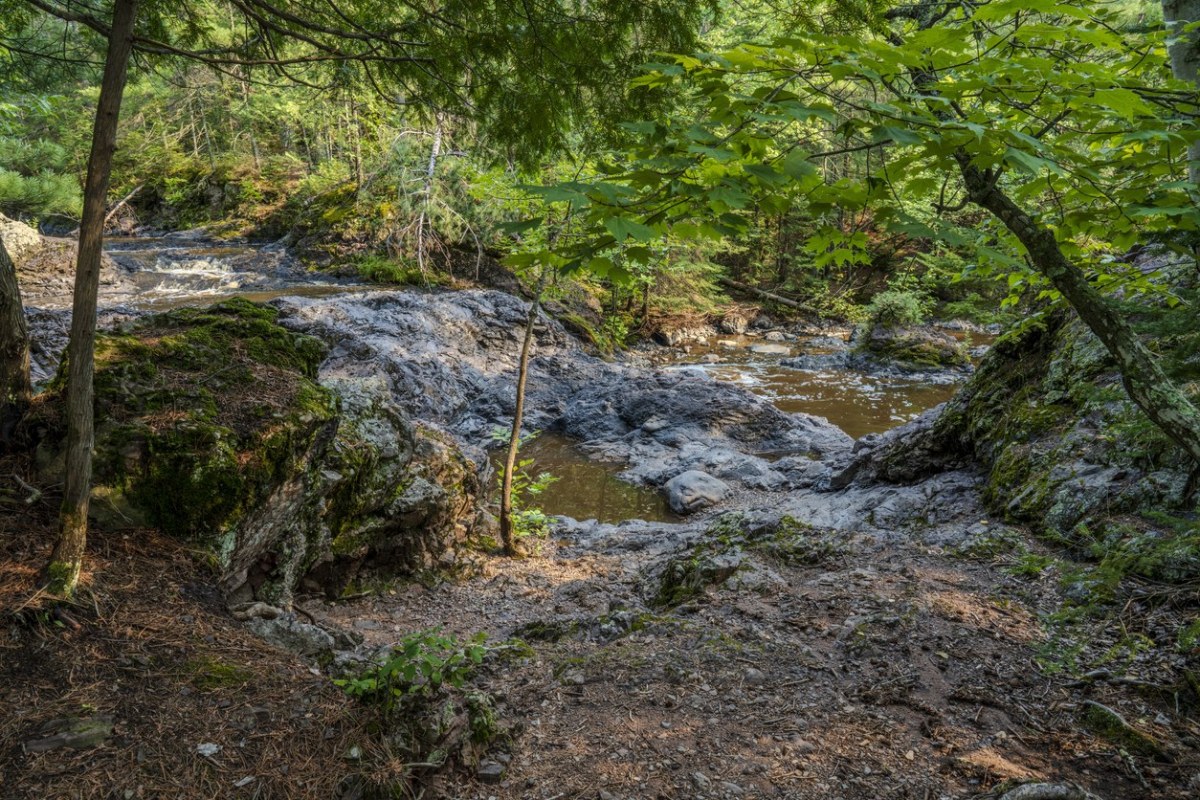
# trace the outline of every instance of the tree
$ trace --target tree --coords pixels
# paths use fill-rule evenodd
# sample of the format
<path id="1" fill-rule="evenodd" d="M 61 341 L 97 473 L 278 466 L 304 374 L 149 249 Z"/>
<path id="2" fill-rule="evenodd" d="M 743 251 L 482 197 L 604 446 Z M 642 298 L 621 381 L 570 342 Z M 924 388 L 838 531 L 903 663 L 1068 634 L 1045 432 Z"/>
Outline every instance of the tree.
<path id="1" fill-rule="evenodd" d="M 523 422 L 524 405 L 534 331 L 541 307 L 541 303 L 548 273 L 547 267 L 543 266 L 528 311 L 518 363 L 518 372 L 515 390 L 514 413 L 502 476 L 500 519 L 501 540 L 505 555 L 512 557 L 518 554 L 513 509 L 514 474 L 517 467 L 517 456 L 520 445 Z"/>
<path id="2" fill-rule="evenodd" d="M 103 232 L 112 159 L 116 147 L 117 127 L 130 55 L 133 45 L 138 0 L 116 0 L 108 36 L 109 44 L 97 107 L 84 192 L 84 207 L 80 232 L 70 337 L 66 355 L 68 374 L 66 410 L 67 432 L 64 484 L 59 536 L 46 567 L 47 590 L 56 595 L 71 595 L 79 579 L 86 543 L 94 434 L 94 354 Z"/>
<path id="3" fill-rule="evenodd" d="M 14 264 L 0 235 L 0 444 L 8 438 L 8 430 L 22 415 L 31 398 L 29 338 Z"/>
<path id="4" fill-rule="evenodd" d="M 1168 44 L 1172 72 L 1177 79 L 1200 86 L 1200 18 L 1200 0 L 1162 0 L 1162 10 L 1170 38 Z M 1200 186 L 1200 137 L 1189 144 L 1189 176 L 1192 183 Z"/>
<path id="5" fill-rule="evenodd" d="M 596 234 L 573 254 L 571 268 L 613 269 L 606 252 L 627 241 L 626 257 L 647 258 L 649 244 L 668 234 L 723 238 L 748 229 L 750 208 L 776 213 L 800 208 L 814 220 L 822 244 L 816 264 L 854 260 L 862 249 L 835 221 L 840 210 L 871 215 L 877 225 L 911 236 L 944 241 L 973 253 L 976 271 L 1003 275 L 1013 289 L 1028 289 L 1051 301 L 1065 300 L 1104 343 L 1121 370 L 1129 395 L 1173 442 L 1200 462 L 1200 411 L 1164 372 L 1104 291 L 1177 303 L 1167 287 L 1143 274 L 1121 256 L 1137 242 L 1200 229 L 1194 182 L 1186 181 L 1189 149 L 1196 147 L 1197 86 L 1168 78 L 1164 31 L 1133 35 L 1121 29 L 1108 4 L 1083 0 L 1068 3 L 997 0 L 973 5 L 926 1 L 897 7 L 873 36 L 818 36 L 797 34 L 773 42 L 744 44 L 719 54 L 675 57 L 634 81 L 642 86 L 689 92 L 691 102 L 669 118 L 636 124 L 645 144 L 602 165 L 600 177 L 557 187 L 551 199 L 584 207 Z M 857 158 L 858 170 L 829 179 L 821 167 L 830 157 Z M 972 205 L 990 213 L 993 222 L 969 227 L 955 216 Z"/>
<path id="6" fill-rule="evenodd" d="M 148 59 L 183 58 L 241 81 L 249 68 L 270 70 L 277 78 L 320 89 L 358 81 L 383 95 L 406 102 L 409 92 L 431 107 L 459 109 L 489 127 L 497 140 L 518 148 L 527 157 L 554 145 L 570 122 L 594 105 L 612 102 L 614 95 L 606 81 L 648 47 L 689 42 L 704 4 L 698 0 L 612 0 L 583 7 L 567 1 L 532 6 L 522 0 L 507 0 L 483 7 L 472 0 L 453 0 L 439 7 L 365 0 L 319 3 L 279 3 L 274 0 L 233 0 L 241 26 L 222 27 L 228 8 L 202 0 L 186 3 L 146 0 L 141 23 L 135 26 L 137 0 L 115 0 L 108 20 L 93 6 L 55 0 L 0 0 L 0 44 L 26 58 L 59 59 L 57 52 L 32 50 L 14 33 L 28 15 L 39 13 L 91 32 L 108 41 L 85 187 L 70 341 L 67 354 L 67 469 L 59 537 L 47 568 L 49 591 L 70 596 L 77 583 L 85 550 L 93 439 L 93 363 L 100 257 L 107 191 L 128 62 L 133 51 Z"/>

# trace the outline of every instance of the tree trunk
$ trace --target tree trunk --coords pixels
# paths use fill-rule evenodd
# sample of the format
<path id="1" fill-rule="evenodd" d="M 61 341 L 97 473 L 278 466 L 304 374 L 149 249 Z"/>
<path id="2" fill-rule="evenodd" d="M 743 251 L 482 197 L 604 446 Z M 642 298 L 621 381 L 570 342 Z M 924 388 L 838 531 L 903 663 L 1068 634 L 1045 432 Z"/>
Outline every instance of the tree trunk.
<path id="1" fill-rule="evenodd" d="M 972 164 L 969 153 L 960 151 L 956 156 L 970 200 L 994 215 L 1012 232 L 1027 250 L 1034 267 L 1047 277 L 1104 345 L 1116 361 L 1129 396 L 1166 435 L 1200 464 L 1200 412 L 1166 374 L 1129 324 L 1088 280 L 1082 270 L 1064 255 L 1052 231 L 1036 222 L 1022 210 L 976 166 Z"/>
<path id="2" fill-rule="evenodd" d="M 423 276 L 426 268 L 426 241 L 433 236 L 430 210 L 432 205 L 434 183 L 438 161 L 441 155 L 443 139 L 443 126 L 442 119 L 439 114 L 436 119 L 431 148 L 422 188 L 421 209 L 418 216 L 416 234 L 416 242 L 418 265 Z"/>
<path id="3" fill-rule="evenodd" d="M 1162 5 L 1164 19 L 1168 31 L 1175 40 L 1168 45 L 1172 71 L 1175 78 L 1192 83 L 1200 89 L 1200 29 L 1182 33 L 1178 30 L 1191 23 L 1200 22 L 1200 0 L 1163 0 Z M 1189 177 L 1192 183 L 1200 186 L 1200 138 L 1189 146 Z"/>
<path id="4" fill-rule="evenodd" d="M 0 445 L 9 439 L 9 432 L 25 411 L 31 398 L 30 365 L 30 352 L 28 334 L 15 268 L 2 240 L 0 240 Z"/>
<path id="5" fill-rule="evenodd" d="M 137 0 L 116 0 L 105 67 L 96 111 L 92 142 L 84 191 L 84 205 L 81 223 L 70 336 L 66 357 L 68 370 L 66 407 L 67 429 L 66 471 L 60 520 L 60 534 L 46 570 L 49 592 L 68 597 L 77 585 L 85 548 L 94 437 L 94 347 L 106 199 L 116 141 L 118 122 L 132 43 Z"/>
<path id="6" fill-rule="evenodd" d="M 546 269 L 544 268 L 529 309 L 519 361 L 514 414 L 510 440 L 505 460 L 501 491 L 500 532 L 505 555 L 511 557 L 518 555 L 513 519 L 513 479 L 519 449 L 529 362 L 535 324 L 540 311 L 541 300 L 546 281 Z"/>

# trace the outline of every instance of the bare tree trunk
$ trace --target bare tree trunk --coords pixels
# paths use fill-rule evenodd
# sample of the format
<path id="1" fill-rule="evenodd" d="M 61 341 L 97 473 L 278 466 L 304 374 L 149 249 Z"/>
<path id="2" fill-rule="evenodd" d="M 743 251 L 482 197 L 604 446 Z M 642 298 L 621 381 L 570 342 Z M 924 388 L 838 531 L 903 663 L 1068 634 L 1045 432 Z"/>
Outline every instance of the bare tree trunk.
<path id="1" fill-rule="evenodd" d="M 7 440 L 10 428 L 21 417 L 29 403 L 32 393 L 30 378 L 30 352 L 27 325 L 25 318 L 14 264 L 0 239 L 0 444 Z"/>
<path id="2" fill-rule="evenodd" d="M 986 175 L 972 163 L 968 153 L 961 151 L 956 155 L 970 200 L 996 216 L 1024 245 L 1035 268 L 1047 277 L 1104 345 L 1116 361 L 1128 395 L 1164 433 L 1200 464 L 1200 412 L 1166 374 L 1129 324 L 1088 280 L 1082 270 L 1065 256 L 1050 229 L 1036 222 L 1022 210 Z"/>
<path id="3" fill-rule="evenodd" d="M 66 406 L 67 428 L 66 471 L 60 522 L 60 534 L 46 569 L 47 589 L 54 594 L 68 597 L 74 590 L 80 573 L 86 542 L 94 435 L 94 352 L 103 231 L 107 193 L 137 9 L 137 0 L 116 0 L 105 67 L 97 106 L 84 195 L 70 337 L 66 355 L 68 369 Z"/>
<path id="4" fill-rule="evenodd" d="M 365 176 L 361 143 L 362 131 L 356 101 L 351 100 L 351 135 L 353 139 L 355 180 L 357 189 L 361 189 L 365 181 Z"/>
<path id="5" fill-rule="evenodd" d="M 548 271 L 544 267 L 529 309 L 519 361 L 514 414 L 510 440 L 505 460 L 501 491 L 500 532 L 505 555 L 510 557 L 518 555 L 513 522 L 513 477 L 516 466 L 523 416 L 525 395 L 533 333 L 540 310 L 541 301 Z"/>
<path id="6" fill-rule="evenodd" d="M 416 235 L 417 258 L 420 271 L 425 274 L 427 228 L 431 228 L 430 215 L 429 211 L 432 203 L 433 188 L 437 165 L 441 152 L 443 137 L 443 127 L 441 115 L 436 118 L 432 144 L 422 189 L 421 209 L 418 217 Z M 432 231 L 428 234 L 432 237 Z"/>
<path id="7" fill-rule="evenodd" d="M 1200 89 L 1200 30 L 1184 32 L 1180 29 L 1192 23 L 1200 22 L 1200 0 L 1163 0 L 1162 5 L 1164 20 L 1173 40 L 1169 45 L 1169 51 L 1172 71 L 1175 78 L 1192 83 Z M 1200 139 L 1189 145 L 1189 177 L 1192 183 L 1200 186 Z"/>

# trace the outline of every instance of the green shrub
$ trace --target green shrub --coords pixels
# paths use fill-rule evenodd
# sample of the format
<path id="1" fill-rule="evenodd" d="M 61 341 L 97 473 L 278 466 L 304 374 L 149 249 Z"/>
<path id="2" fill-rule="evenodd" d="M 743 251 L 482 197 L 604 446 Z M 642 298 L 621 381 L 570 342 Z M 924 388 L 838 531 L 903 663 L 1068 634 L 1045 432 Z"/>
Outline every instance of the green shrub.
<path id="1" fill-rule="evenodd" d="M 535 458 L 519 459 L 515 466 L 512 483 L 512 519 L 514 536 L 518 539 L 543 539 L 549 535 L 552 519 L 534 504 L 536 498 L 559 478 L 547 472 L 534 473 Z M 492 440 L 507 446 L 510 433 L 502 428 L 496 428 L 492 433 Z M 497 470 L 497 489 L 502 490 L 504 475 L 504 464 L 499 464 Z M 524 447 L 537 436 L 536 432 L 522 437 L 518 447 Z"/>
<path id="2" fill-rule="evenodd" d="M 354 266 L 360 276 L 371 282 L 407 285 L 444 285 L 449 282 L 446 276 L 430 268 L 423 273 L 416 264 L 376 254 L 368 254 L 358 257 L 354 262 Z"/>
<path id="3" fill-rule="evenodd" d="M 989 299 L 977 292 L 970 292 L 962 299 L 944 303 L 937 314 L 940 319 L 953 320 L 966 320 L 981 325 L 1004 324 L 1012 320 L 1014 315 L 1000 310 L 998 301 Z"/>
<path id="4" fill-rule="evenodd" d="M 352 697 L 380 706 L 386 717 L 409 710 L 412 704 L 429 700 L 440 692 L 444 686 L 461 688 L 473 668 L 481 663 L 487 649 L 483 644 L 485 634 L 477 634 L 466 642 L 441 633 L 440 629 L 428 629 L 405 636 L 381 662 L 370 665 L 357 674 L 334 682 Z"/>
<path id="5" fill-rule="evenodd" d="M 867 319 L 872 326 L 879 325 L 890 327 L 918 325 L 924 322 L 926 317 L 926 301 L 915 292 L 890 289 L 876 295 L 867 307 Z"/>

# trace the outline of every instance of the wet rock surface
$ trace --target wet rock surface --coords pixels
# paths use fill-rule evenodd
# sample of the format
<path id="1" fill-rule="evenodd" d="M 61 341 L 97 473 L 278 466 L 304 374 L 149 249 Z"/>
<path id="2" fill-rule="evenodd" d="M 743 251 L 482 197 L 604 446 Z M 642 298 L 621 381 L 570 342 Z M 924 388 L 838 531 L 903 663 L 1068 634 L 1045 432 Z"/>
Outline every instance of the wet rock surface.
<path id="1" fill-rule="evenodd" d="M 536 329 L 526 409 L 526 428 L 563 433 L 597 458 L 626 464 L 625 478 L 659 488 L 687 470 L 700 470 L 738 489 L 757 490 L 787 488 L 787 478 L 773 469 L 765 454 L 793 453 L 829 457 L 849 452 L 853 440 L 823 418 L 786 413 L 741 389 L 694 374 L 657 371 L 592 357 L 557 323 L 544 317 Z M 386 381 L 393 397 L 411 416 L 447 431 L 469 449 L 487 446 L 492 429 L 510 424 L 514 401 L 516 360 L 527 307 L 523 301 L 499 292 L 471 291 L 451 293 L 381 292 L 332 298 L 289 298 L 276 301 L 284 325 L 329 342 L 332 351 L 320 371 L 324 382 L 378 375 Z"/>

